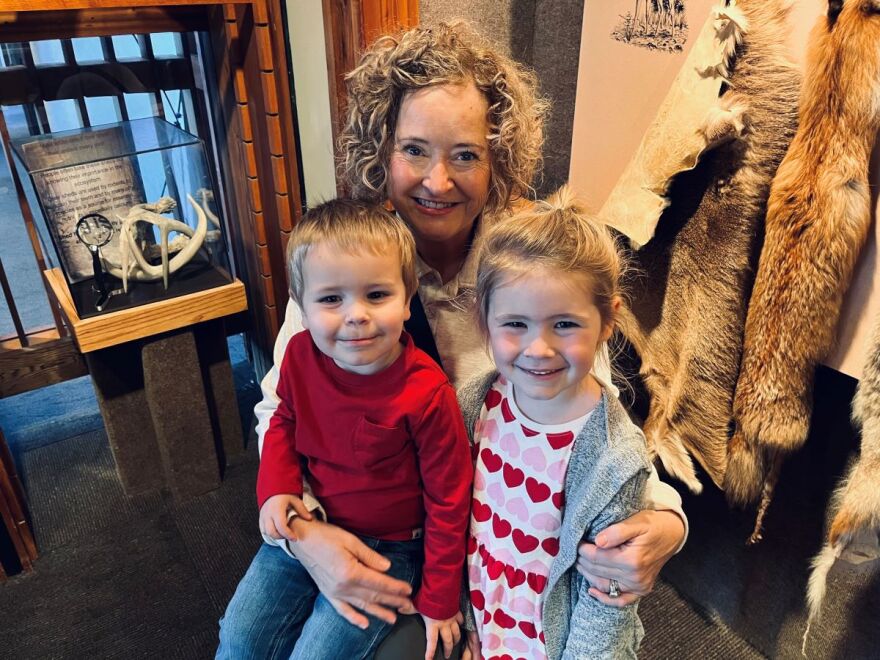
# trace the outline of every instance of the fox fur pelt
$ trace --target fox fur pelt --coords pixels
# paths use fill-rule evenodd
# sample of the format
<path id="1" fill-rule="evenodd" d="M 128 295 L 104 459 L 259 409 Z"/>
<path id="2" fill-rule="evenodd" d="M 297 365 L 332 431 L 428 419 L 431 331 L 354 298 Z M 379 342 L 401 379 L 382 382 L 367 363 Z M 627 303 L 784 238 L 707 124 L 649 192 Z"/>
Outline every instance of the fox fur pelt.
<path id="1" fill-rule="evenodd" d="M 825 596 L 827 575 L 838 558 L 854 563 L 880 558 L 880 316 L 876 321 L 866 361 L 853 403 L 852 419 L 861 432 L 861 449 L 860 456 L 836 490 L 832 499 L 831 509 L 834 515 L 826 544 L 814 560 L 808 590 L 809 616 L 810 624 L 817 619 Z M 803 639 L 805 652 L 809 630 L 809 624 Z"/>
<path id="2" fill-rule="evenodd" d="M 760 527 L 785 455 L 799 448 L 807 437 L 812 405 L 813 370 L 831 347 L 842 301 L 871 222 L 868 170 L 870 156 L 880 124 L 880 0 L 847 0 L 833 3 L 810 33 L 805 80 L 800 100 L 798 131 L 772 183 L 766 220 L 765 238 L 746 320 L 742 365 L 734 401 L 735 428 L 730 443 L 724 488 L 729 500 L 743 505 L 762 497 L 753 541 L 760 538 Z"/>
<path id="3" fill-rule="evenodd" d="M 695 492 L 702 490 L 690 456 L 694 456 L 719 488 L 724 477 L 735 386 L 740 364 L 743 328 L 757 257 L 770 182 L 795 132 L 800 75 L 785 49 L 785 3 L 781 0 L 741 0 L 727 10 L 739 28 L 731 33 L 741 44 L 732 50 L 728 88 L 701 130 L 713 136 L 708 142 L 721 145 L 703 154 L 696 169 L 680 174 L 670 186 L 669 200 L 652 241 L 631 256 L 639 274 L 622 327 L 641 358 L 641 373 L 650 397 L 650 411 L 644 427 L 648 443 L 669 473 L 685 482 Z"/>

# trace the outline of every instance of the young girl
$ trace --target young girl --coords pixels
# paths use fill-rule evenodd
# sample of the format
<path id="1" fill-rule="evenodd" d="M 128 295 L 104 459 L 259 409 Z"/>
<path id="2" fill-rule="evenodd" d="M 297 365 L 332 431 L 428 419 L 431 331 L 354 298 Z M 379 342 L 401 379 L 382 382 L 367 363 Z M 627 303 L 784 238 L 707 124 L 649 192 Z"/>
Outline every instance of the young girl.
<path id="1" fill-rule="evenodd" d="M 607 394 L 603 384 L 591 372 L 596 354 L 615 329 L 620 305 L 619 282 L 622 262 L 613 239 L 604 228 L 590 221 L 565 187 L 548 200 L 490 229 L 482 247 L 476 287 L 478 318 L 491 347 L 497 370 L 467 384 L 459 394 L 467 428 L 472 429 L 476 466 L 468 554 L 468 575 L 471 606 L 464 608 L 469 625 L 468 649 L 474 658 L 634 658 L 643 633 L 634 604 L 623 608 L 607 607 L 592 596 L 590 584 L 576 571 L 577 546 L 609 525 L 639 511 L 649 467 L 644 438 L 615 397 Z M 610 596 L 616 596 L 617 586 L 612 580 Z"/>

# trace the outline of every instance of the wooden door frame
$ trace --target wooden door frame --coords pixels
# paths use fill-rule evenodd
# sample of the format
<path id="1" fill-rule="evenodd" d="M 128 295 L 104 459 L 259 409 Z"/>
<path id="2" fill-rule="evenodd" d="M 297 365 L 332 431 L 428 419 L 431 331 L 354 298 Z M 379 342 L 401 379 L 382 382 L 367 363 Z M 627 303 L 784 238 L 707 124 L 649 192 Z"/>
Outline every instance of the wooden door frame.
<path id="1" fill-rule="evenodd" d="M 381 35 L 392 34 L 417 26 L 419 21 L 418 0 L 322 0 L 330 98 L 331 119 L 334 146 L 343 121 L 347 98 L 344 81 L 345 74 L 353 69 L 365 48 Z"/>

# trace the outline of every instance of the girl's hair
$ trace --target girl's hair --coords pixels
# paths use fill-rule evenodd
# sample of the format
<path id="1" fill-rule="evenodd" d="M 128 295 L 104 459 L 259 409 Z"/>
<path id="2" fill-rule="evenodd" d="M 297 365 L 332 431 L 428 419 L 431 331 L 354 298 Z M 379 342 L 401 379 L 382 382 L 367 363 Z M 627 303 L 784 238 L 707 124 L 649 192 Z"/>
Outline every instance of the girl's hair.
<path id="1" fill-rule="evenodd" d="M 533 178 L 542 160 L 543 126 L 549 104 L 537 93 L 537 79 L 533 72 L 494 50 L 463 23 L 442 23 L 433 28 L 415 28 L 396 37 L 382 37 L 362 56 L 359 65 L 346 76 L 348 99 L 347 119 L 338 140 L 341 176 L 348 182 L 355 197 L 381 203 L 387 196 L 388 166 L 394 147 L 395 130 L 402 99 L 407 92 L 435 85 L 474 83 L 488 100 L 488 140 L 491 159 L 491 179 L 486 211 L 490 214 L 507 208 L 511 201 L 529 195 Z"/>
<path id="2" fill-rule="evenodd" d="M 502 282 L 524 275 L 542 267 L 553 271 L 585 275 L 591 287 L 594 302 L 600 313 L 603 325 L 616 328 L 619 322 L 614 309 L 615 300 L 621 299 L 621 282 L 626 263 L 607 227 L 589 217 L 568 186 L 563 186 L 545 201 L 538 201 L 534 205 L 491 227 L 486 233 L 481 245 L 476 287 L 476 309 L 480 326 L 484 333 L 488 334 L 488 309 L 493 292 Z"/>
<path id="3" fill-rule="evenodd" d="M 320 244 L 327 244 L 340 251 L 357 254 L 366 250 L 374 254 L 381 255 L 396 251 L 400 260 L 402 278 L 408 300 L 415 293 L 417 286 L 415 263 L 416 248 L 410 231 L 400 218 L 378 205 L 356 200 L 338 199 L 323 203 L 309 210 L 295 227 L 288 241 L 287 256 L 289 291 L 292 299 L 302 308 L 304 285 L 304 261 L 311 247 Z"/>

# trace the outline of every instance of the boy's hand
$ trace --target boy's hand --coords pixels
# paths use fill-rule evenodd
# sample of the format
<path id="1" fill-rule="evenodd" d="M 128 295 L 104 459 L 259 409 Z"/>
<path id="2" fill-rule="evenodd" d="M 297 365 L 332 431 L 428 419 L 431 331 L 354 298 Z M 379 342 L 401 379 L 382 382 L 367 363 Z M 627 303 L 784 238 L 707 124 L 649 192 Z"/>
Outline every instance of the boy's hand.
<path id="1" fill-rule="evenodd" d="M 461 637 L 459 624 L 462 620 L 462 615 L 458 612 L 454 617 L 443 620 L 439 620 L 433 619 L 423 614 L 422 617 L 425 624 L 427 645 L 426 649 L 425 660 L 433 660 L 437 648 L 438 636 L 442 640 L 443 644 L 444 657 L 449 658 L 455 645 L 459 642 Z"/>
<path id="2" fill-rule="evenodd" d="M 467 631 L 466 646 L 462 651 L 461 660 L 482 660 L 481 648 L 478 633 L 475 631 Z"/>
<path id="3" fill-rule="evenodd" d="M 307 520 L 312 520 L 312 514 L 308 511 L 300 498 L 292 494 L 280 494 L 271 497 L 266 500 L 260 510 L 259 519 L 259 527 L 261 532 L 276 540 L 283 538 L 293 542 L 298 540 L 293 530 L 290 521 L 295 515 Z"/>

